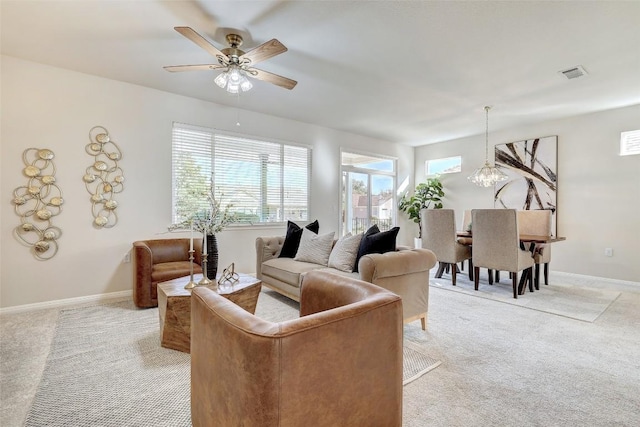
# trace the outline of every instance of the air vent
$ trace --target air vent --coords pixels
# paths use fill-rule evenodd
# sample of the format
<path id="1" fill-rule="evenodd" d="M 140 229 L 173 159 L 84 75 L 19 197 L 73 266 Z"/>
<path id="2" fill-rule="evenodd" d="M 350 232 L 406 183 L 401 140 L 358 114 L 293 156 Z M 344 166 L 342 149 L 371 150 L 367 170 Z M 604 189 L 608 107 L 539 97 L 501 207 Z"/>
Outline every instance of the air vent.
<path id="1" fill-rule="evenodd" d="M 559 71 L 568 79 L 573 79 L 581 77 L 587 75 L 587 73 L 583 67 L 579 65 L 565 70 Z"/>

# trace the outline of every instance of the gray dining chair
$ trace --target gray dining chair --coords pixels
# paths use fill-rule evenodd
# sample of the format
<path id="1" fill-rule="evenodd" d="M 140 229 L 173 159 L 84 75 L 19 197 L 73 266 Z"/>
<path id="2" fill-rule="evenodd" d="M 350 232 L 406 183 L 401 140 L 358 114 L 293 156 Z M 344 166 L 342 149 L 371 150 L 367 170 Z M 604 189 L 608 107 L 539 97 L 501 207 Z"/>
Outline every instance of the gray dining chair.
<path id="1" fill-rule="evenodd" d="M 458 270 L 457 263 L 464 263 L 465 260 L 469 260 L 469 279 L 473 280 L 473 270 L 471 262 L 471 249 L 468 245 L 464 245 L 457 242 L 456 231 L 455 214 L 452 209 L 422 209 L 421 214 L 423 248 L 428 249 L 434 252 L 439 263 L 438 269 L 435 276 L 439 279 L 447 268 L 450 270 L 452 285 L 456 287 L 456 278 Z"/>
<path id="2" fill-rule="evenodd" d="M 517 212 L 518 218 L 519 234 L 539 235 L 550 236 L 552 233 L 552 210 L 520 210 Z M 534 281 L 536 289 L 539 289 L 540 275 L 540 265 L 544 264 L 544 283 L 548 286 L 549 264 L 551 257 L 551 244 L 536 244 L 534 252 L 535 272 L 535 277 Z"/>
<path id="3" fill-rule="evenodd" d="M 478 290 L 479 282 L 479 271 L 481 267 L 499 271 L 507 271 L 511 273 L 513 292 L 513 297 L 517 298 L 519 292 L 518 285 L 518 273 L 522 270 L 523 280 L 529 282 L 530 289 L 532 289 L 532 269 L 534 262 L 531 252 L 520 248 L 519 242 L 518 219 L 515 209 L 473 209 L 472 213 L 473 233 L 473 253 L 472 260 L 474 267 L 474 280 L 475 290 Z"/>

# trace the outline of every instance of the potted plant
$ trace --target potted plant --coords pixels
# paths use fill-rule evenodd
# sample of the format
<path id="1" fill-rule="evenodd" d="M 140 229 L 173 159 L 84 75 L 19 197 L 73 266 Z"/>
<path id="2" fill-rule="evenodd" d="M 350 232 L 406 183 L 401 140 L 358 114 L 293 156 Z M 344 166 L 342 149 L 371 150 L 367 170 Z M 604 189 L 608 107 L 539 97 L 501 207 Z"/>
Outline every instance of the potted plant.
<path id="1" fill-rule="evenodd" d="M 416 248 L 422 247 L 422 230 L 421 217 L 420 213 L 422 209 L 427 209 L 431 207 L 435 209 L 441 209 L 443 206 L 441 199 L 444 195 L 442 184 L 438 176 L 433 178 L 429 178 L 423 183 L 417 185 L 413 195 L 408 198 L 407 194 L 403 195 L 398 204 L 399 210 L 408 214 L 410 220 L 418 224 L 419 230 L 418 237 L 414 239 L 414 244 Z"/>

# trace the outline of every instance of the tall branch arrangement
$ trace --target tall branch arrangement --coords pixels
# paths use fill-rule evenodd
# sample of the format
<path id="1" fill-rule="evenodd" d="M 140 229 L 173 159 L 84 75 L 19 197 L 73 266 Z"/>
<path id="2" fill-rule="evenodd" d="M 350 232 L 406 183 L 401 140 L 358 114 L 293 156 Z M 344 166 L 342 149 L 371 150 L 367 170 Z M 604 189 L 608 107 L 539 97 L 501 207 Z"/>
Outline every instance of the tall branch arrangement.
<path id="1" fill-rule="evenodd" d="M 207 193 L 203 191 L 202 196 L 207 198 L 209 207 L 195 212 L 186 219 L 178 223 L 172 224 L 168 227 L 168 231 L 189 230 L 192 226 L 194 230 L 204 234 L 211 235 L 216 234 L 222 231 L 230 224 L 238 221 L 237 214 L 231 211 L 233 204 L 222 205 L 222 199 L 225 194 L 221 194 L 216 198 L 214 188 L 212 183 Z"/>

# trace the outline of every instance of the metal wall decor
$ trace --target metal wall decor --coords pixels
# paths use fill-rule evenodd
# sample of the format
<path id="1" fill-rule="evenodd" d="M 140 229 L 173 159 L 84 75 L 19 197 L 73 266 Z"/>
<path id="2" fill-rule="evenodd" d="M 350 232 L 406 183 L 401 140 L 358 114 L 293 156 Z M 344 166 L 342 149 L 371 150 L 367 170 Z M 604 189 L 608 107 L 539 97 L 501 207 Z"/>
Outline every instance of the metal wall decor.
<path id="1" fill-rule="evenodd" d="M 83 180 L 87 189 L 91 196 L 93 223 L 97 228 L 110 228 L 116 225 L 118 219 L 116 211 L 118 204 L 113 195 L 123 191 L 124 175 L 122 170 L 117 163 L 123 158 L 120 148 L 111 140 L 108 130 L 101 126 L 95 126 L 89 132 L 90 143 L 86 145 L 85 149 L 88 154 L 94 157 L 94 162 L 86 170 Z"/>
<path id="2" fill-rule="evenodd" d="M 23 153 L 23 161 L 25 165 L 23 172 L 28 179 L 27 185 L 21 186 L 14 190 L 13 201 L 16 214 L 20 217 L 21 224 L 14 229 L 14 234 L 27 245 L 32 247 L 35 257 L 39 260 L 49 260 L 58 252 L 58 240 L 62 233 L 60 228 L 52 225 L 52 218 L 61 213 L 63 201 L 62 192 L 56 182 L 55 176 L 56 168 L 53 162 L 54 154 L 50 149 L 27 148 Z"/>

